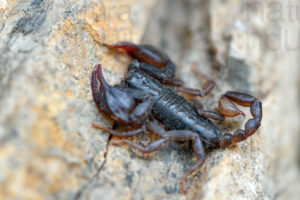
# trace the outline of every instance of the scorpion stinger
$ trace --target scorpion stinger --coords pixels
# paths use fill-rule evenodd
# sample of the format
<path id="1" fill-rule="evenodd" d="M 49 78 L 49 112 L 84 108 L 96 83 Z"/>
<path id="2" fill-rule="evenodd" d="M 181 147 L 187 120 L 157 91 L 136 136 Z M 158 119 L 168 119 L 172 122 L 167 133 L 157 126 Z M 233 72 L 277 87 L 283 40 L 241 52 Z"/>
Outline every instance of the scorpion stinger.
<path id="1" fill-rule="evenodd" d="M 239 129 L 232 134 L 230 133 L 223 134 L 219 141 L 219 145 L 222 147 L 231 145 L 232 144 L 237 143 L 246 139 L 254 133 L 260 126 L 262 118 L 262 102 L 253 97 L 247 94 L 236 92 L 228 91 L 220 98 L 219 103 L 219 109 L 222 114 L 226 117 L 233 117 L 239 115 L 243 115 L 244 117 L 244 113 L 237 108 L 232 102 L 234 102 L 242 106 L 250 107 L 251 115 L 252 113 L 253 118 L 248 120 L 245 125 L 245 130 Z"/>

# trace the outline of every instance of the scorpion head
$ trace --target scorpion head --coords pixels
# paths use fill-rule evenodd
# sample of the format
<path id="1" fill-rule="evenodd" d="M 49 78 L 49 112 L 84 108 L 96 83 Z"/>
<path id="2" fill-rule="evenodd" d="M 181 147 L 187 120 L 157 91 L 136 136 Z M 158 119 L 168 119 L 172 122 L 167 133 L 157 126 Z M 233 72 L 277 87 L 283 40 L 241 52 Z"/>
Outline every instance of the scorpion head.
<path id="1" fill-rule="evenodd" d="M 136 60 L 133 60 L 130 66 L 129 67 L 129 71 L 125 79 L 125 81 L 126 85 L 132 88 L 143 90 L 152 95 L 158 95 L 161 90 L 162 90 L 163 86 L 156 80 L 148 74 L 140 69 L 139 70 L 140 62 Z"/>

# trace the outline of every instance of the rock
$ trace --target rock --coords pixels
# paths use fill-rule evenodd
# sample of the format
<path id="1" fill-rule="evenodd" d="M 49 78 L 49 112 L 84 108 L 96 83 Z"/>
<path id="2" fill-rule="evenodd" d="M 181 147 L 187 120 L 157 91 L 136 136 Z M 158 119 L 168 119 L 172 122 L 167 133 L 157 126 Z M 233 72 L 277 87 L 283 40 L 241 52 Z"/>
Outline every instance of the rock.
<path id="1" fill-rule="evenodd" d="M 297 40 L 297 32 L 299 26 L 296 20 L 289 20 L 288 4 L 292 4 L 292 9 L 300 5 L 295 1 L 247 1 L 187 0 L 161 1 L 111 0 L 59 1 L 55 0 L 7 1 L 0 1 L 0 192 L 0 199 L 276 199 L 296 199 L 300 184 L 297 157 L 299 109 L 298 94 L 299 77 L 298 60 L 299 48 L 291 50 L 291 43 Z M 164 48 L 177 65 L 177 76 L 183 79 L 189 87 L 200 88 L 202 83 L 191 73 L 191 66 L 194 61 L 199 62 L 199 70 L 216 81 L 217 86 L 211 95 L 202 100 L 206 108 L 213 109 L 217 104 L 219 96 L 227 90 L 236 90 L 250 93 L 262 100 L 264 113 L 262 125 L 258 132 L 246 141 L 225 149 L 219 149 L 207 152 L 208 159 L 203 167 L 188 178 L 189 191 L 186 195 L 180 194 L 180 177 L 193 163 L 194 159 L 192 151 L 186 143 L 170 142 L 153 154 L 146 156 L 127 146 L 109 146 L 107 133 L 91 128 L 92 122 L 112 126 L 97 110 L 92 98 L 90 86 L 90 79 L 93 66 L 99 62 L 103 65 L 105 78 L 112 84 L 118 83 L 126 71 L 130 59 L 123 54 L 108 51 L 102 44 L 125 40 L 140 43 L 148 43 Z M 244 120 L 238 119 L 228 119 L 223 123 L 216 123 L 221 130 L 233 130 L 243 126 Z M 146 134 L 132 140 L 146 144 L 153 136 Z"/>

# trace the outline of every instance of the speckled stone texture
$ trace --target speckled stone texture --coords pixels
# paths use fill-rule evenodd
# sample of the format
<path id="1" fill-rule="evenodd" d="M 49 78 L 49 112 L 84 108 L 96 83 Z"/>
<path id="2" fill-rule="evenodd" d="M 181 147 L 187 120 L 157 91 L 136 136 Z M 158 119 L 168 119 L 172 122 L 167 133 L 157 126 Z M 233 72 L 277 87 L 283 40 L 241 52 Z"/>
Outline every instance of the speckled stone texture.
<path id="1" fill-rule="evenodd" d="M 297 156 L 299 141 L 299 67 L 299 20 L 295 14 L 297 7 L 300 11 L 300 3 L 295 0 L 260 1 L 214 0 L 166 0 L 162 1 L 144 0 L 81 0 L 77 1 L 41 0 L 24 1 L 20 0 L 0 0 L 0 199 L 126 199 L 131 200 L 150 199 L 281 199 L 298 199 L 300 186 Z M 216 81 L 217 85 L 212 94 L 201 100 L 207 109 L 214 109 L 221 94 L 228 90 L 247 92 L 262 100 L 264 114 L 261 127 L 258 132 L 246 141 L 228 148 L 208 151 L 206 164 L 188 179 L 188 193 L 184 195 L 180 194 L 179 178 L 195 161 L 192 151 L 187 143 L 169 142 L 156 152 L 146 156 L 125 145 L 119 146 L 108 145 L 108 134 L 91 128 L 91 123 L 100 123 L 110 127 L 112 123 L 99 114 L 92 99 L 90 81 L 93 66 L 98 63 L 103 64 L 105 78 L 112 84 L 118 83 L 126 71 L 130 59 L 125 54 L 108 51 L 102 44 L 117 42 L 122 40 L 152 44 L 164 49 L 177 65 L 177 76 L 186 82 L 186 86 L 200 88 L 202 82 L 195 77 L 191 70 L 192 63 L 198 61 L 199 70 Z M 241 117 L 216 124 L 222 131 L 232 131 L 244 125 L 245 121 Z M 146 134 L 132 140 L 145 144 L 154 138 L 150 135 Z M 243 109 L 249 117 L 249 109 Z"/>

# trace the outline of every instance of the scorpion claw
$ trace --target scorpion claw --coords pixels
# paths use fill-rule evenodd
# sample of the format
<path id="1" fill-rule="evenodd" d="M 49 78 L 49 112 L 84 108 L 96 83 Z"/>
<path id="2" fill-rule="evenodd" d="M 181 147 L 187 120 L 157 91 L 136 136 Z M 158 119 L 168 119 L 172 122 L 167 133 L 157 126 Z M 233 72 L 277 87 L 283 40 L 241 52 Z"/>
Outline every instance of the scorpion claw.
<path id="1" fill-rule="evenodd" d="M 136 51 L 138 50 L 138 46 L 132 43 L 128 42 L 118 42 L 114 44 L 108 44 L 104 43 L 103 45 L 111 49 L 122 49 L 126 51 L 127 53 L 132 54 Z"/>
<path id="2" fill-rule="evenodd" d="M 169 60 L 168 56 L 162 51 L 153 46 L 149 45 L 139 45 L 129 42 L 117 42 L 119 43 L 111 44 L 105 44 L 103 45 L 111 49 L 122 49 L 126 51 L 130 56 L 136 59 L 141 62 L 143 62 L 156 67 L 161 68 L 165 67 Z"/>
<path id="3" fill-rule="evenodd" d="M 175 71 L 175 65 L 169 58 L 165 52 L 151 45 L 139 45 L 129 42 L 117 42 L 119 43 L 111 44 L 105 44 L 103 45 L 111 49 L 121 49 L 126 51 L 132 58 L 137 59 L 140 63 L 138 68 L 139 68 L 159 80 L 163 83 L 168 83 L 181 84 L 177 82 L 179 81 L 174 81 Z"/>
<path id="4" fill-rule="evenodd" d="M 113 118 L 117 119 L 122 122 L 128 122 L 130 112 L 131 112 L 135 105 L 135 101 L 134 100 L 131 96 L 121 89 L 117 87 L 111 86 L 107 83 L 103 76 L 102 71 L 101 65 L 99 64 L 97 65 L 96 65 L 92 74 L 92 79 L 91 84 L 93 96 L 94 100 L 97 105 L 99 109 L 108 115 L 112 115 L 114 117 Z M 99 89 L 98 86 L 98 81 L 96 80 L 99 80 L 100 84 Z"/>

